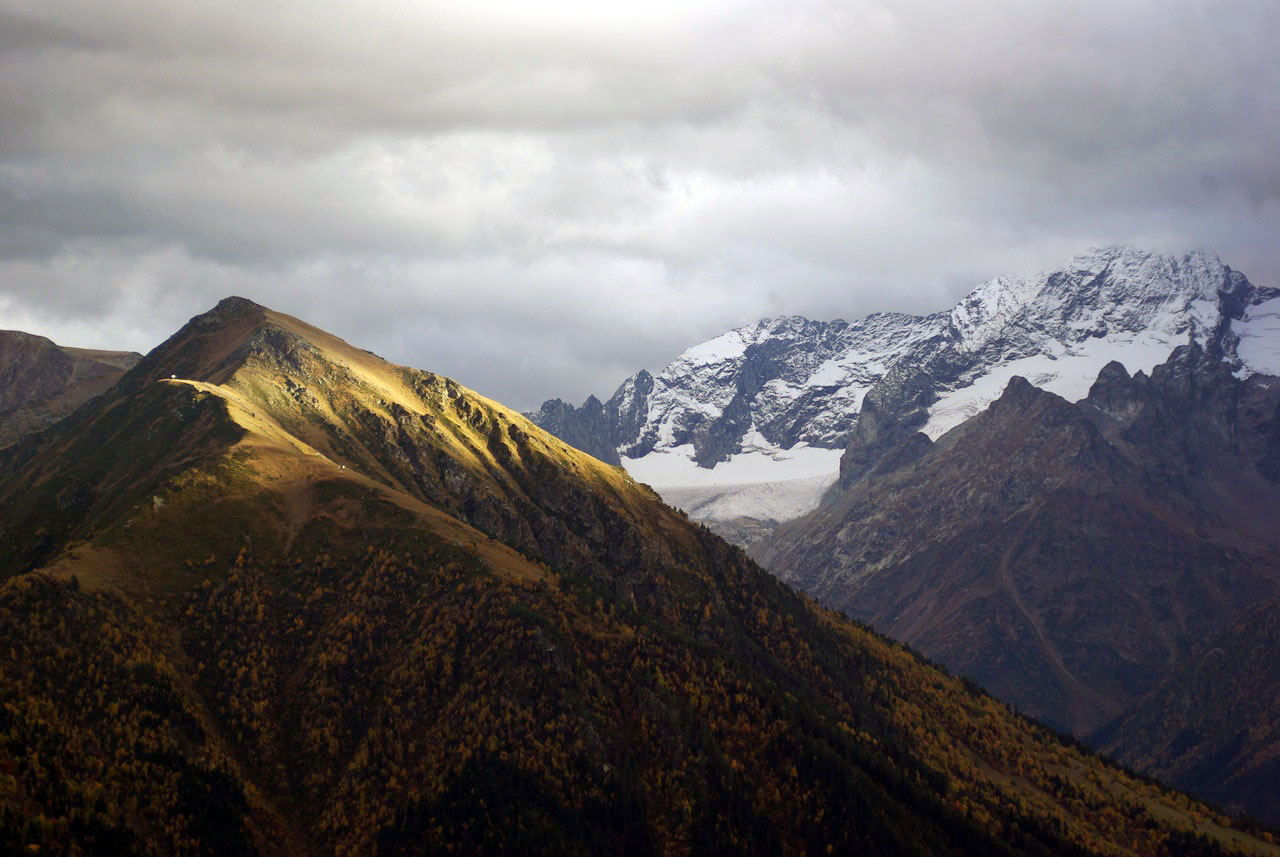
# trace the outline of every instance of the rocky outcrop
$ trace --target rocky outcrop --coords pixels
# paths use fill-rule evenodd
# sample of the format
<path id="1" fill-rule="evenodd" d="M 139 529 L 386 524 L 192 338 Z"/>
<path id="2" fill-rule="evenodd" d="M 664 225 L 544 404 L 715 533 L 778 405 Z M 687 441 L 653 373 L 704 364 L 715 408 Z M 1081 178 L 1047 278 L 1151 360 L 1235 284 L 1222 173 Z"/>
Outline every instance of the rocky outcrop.
<path id="1" fill-rule="evenodd" d="M 559 399 L 547 400 L 538 412 L 528 415 L 536 424 L 573 446 L 609 464 L 620 465 L 621 461 L 617 449 L 615 424 L 607 417 L 604 405 L 594 396 L 589 396 L 580 409 Z"/>
<path id="2" fill-rule="evenodd" d="M 925 427 L 929 418 L 928 407 L 936 398 L 936 380 L 930 368 L 940 362 L 936 357 L 919 365 L 902 363 L 894 367 L 866 394 L 848 445 L 840 461 L 840 484 L 847 487 L 872 469 L 888 452 Z"/>
<path id="3" fill-rule="evenodd" d="M 655 386 L 654 378 L 647 370 L 641 370 L 622 383 L 606 404 L 606 415 L 613 427 L 613 438 L 615 445 L 621 446 L 640 436 L 644 428 L 649 409 L 649 401 Z"/>

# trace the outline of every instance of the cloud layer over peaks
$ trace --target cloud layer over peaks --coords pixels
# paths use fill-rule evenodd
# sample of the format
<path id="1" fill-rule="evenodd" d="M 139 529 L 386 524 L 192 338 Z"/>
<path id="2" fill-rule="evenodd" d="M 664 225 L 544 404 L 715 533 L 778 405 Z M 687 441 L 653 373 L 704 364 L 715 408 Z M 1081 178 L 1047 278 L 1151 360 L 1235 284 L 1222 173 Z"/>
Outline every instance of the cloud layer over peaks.
<path id="1" fill-rule="evenodd" d="M 658 368 L 685 347 L 735 325 L 780 313 L 852 318 L 874 310 L 940 310 L 982 278 L 1055 267 L 1089 244 L 1126 242 L 1182 249 L 1206 245 L 1261 284 L 1280 282 L 1280 58 L 1280 8 L 1269 2 L 988 3 L 770 2 L 348 2 L 300 3 L 0 0 L 0 327 L 21 327 L 70 344 L 145 349 L 226 294 L 241 294 L 326 327 L 391 359 L 442 372 L 523 409 L 551 396 L 605 395 L 635 368 Z"/>

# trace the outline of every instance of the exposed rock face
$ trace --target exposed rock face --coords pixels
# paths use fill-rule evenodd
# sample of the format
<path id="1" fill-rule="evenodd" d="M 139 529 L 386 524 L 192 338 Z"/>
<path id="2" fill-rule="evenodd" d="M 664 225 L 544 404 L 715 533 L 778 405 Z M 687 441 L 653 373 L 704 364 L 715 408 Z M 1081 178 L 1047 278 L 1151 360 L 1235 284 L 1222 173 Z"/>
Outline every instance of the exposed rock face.
<path id="1" fill-rule="evenodd" d="M 825 448 L 843 447 L 865 391 L 877 380 L 879 366 L 897 360 L 912 344 L 935 333 L 933 322 L 899 314 L 875 314 L 851 325 L 843 321 L 815 322 L 795 315 L 740 328 L 684 352 L 655 378 L 644 423 L 635 433 L 618 432 L 624 456 L 638 459 L 656 449 L 692 445 L 694 461 L 710 468 L 739 451 L 748 433 L 755 430 L 769 443 L 785 450 L 801 442 Z"/>
<path id="2" fill-rule="evenodd" d="M 1280 824 L 1280 721 L 1275 715 L 1280 709 L 1280 600 L 1273 599 L 1247 611 L 1201 645 L 1196 655 L 1173 671 L 1158 688 L 1131 711 L 1096 734 L 1092 741 L 1130 766 L 1237 811 L 1245 809 L 1272 825 Z"/>
<path id="3" fill-rule="evenodd" d="M 580 409 L 559 399 L 550 400 L 544 403 L 539 412 L 530 416 L 538 425 L 573 446 L 609 464 L 620 465 L 621 461 L 616 446 L 614 425 L 607 417 L 604 405 L 594 396 L 590 396 Z"/>
<path id="4" fill-rule="evenodd" d="M 29 434 L 48 427 L 112 385 L 141 358 L 140 354 L 61 347 L 46 338 L 17 331 L 0 331 L 0 448 Z"/>
<path id="5" fill-rule="evenodd" d="M 864 394 L 878 380 L 885 364 L 892 364 L 915 343 L 941 331 L 936 319 L 896 314 L 875 314 L 852 324 L 843 321 L 819 322 L 796 316 L 778 318 L 739 328 L 687 350 L 655 377 L 643 370 L 622 384 L 606 406 L 620 454 L 635 459 L 655 451 L 691 445 L 693 459 L 702 467 L 712 467 L 741 451 L 748 434 L 756 431 L 766 443 L 785 450 L 799 443 L 833 449 L 844 447 Z M 550 416 L 545 423 L 535 414 L 535 421 L 554 432 Z"/>
<path id="6" fill-rule="evenodd" d="M 1105 367 L 1086 399 L 1075 405 L 1016 376 L 989 409 L 932 443 L 920 433 L 886 449 L 876 466 L 828 498 L 819 510 L 780 529 L 760 557 L 781 577 L 984 684 L 1027 712 L 1084 735 L 1101 725 L 1148 691 L 1207 634 L 1280 586 L 1280 490 L 1274 468 L 1280 381 L 1263 375 L 1238 380 L 1227 363 L 1196 346 L 1183 346 L 1151 374 L 1129 375 L 1118 362 Z"/>
<path id="7" fill-rule="evenodd" d="M 644 428 L 649 408 L 649 399 L 653 392 L 655 384 L 653 376 L 647 370 L 642 370 L 622 383 L 606 404 L 606 413 L 613 426 L 615 446 L 624 444 L 629 439 L 638 437 Z"/>

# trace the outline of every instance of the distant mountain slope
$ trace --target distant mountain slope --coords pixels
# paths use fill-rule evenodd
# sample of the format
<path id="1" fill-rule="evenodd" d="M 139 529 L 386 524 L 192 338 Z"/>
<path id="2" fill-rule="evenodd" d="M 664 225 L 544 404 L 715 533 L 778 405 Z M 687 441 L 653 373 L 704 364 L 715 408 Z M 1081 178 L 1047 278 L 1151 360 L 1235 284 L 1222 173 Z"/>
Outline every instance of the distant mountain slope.
<path id="1" fill-rule="evenodd" d="M 1130 377 L 1117 362 L 1106 366 L 1086 399 L 1074 405 L 1017 377 L 987 410 L 932 443 L 920 433 L 892 448 L 868 474 L 829 497 L 818 511 L 781 528 L 761 558 L 777 575 L 987 686 L 1024 710 L 1083 735 L 1109 720 L 1146 692 L 1202 639 L 1242 609 L 1280 589 L 1280 469 L 1280 383 L 1267 375 L 1236 379 L 1228 365 L 1196 346 L 1184 346 L 1151 374 Z"/>
<path id="2" fill-rule="evenodd" d="M 46 338 L 17 331 L 0 331 L 0 447 L 48 426 L 70 413 L 90 398 L 105 391 L 141 358 L 140 354 L 61 347 Z"/>
<path id="3" fill-rule="evenodd" d="M 149 354 L 110 392 L 50 430 L 0 452 L 0 767 L 0 850 L 49 853 L 476 854 L 1141 854 L 1280 853 L 1192 800 L 1122 774 L 862 628 L 803 600 L 727 544 L 660 503 L 648 489 L 448 379 L 392 365 L 301 322 L 240 299 L 227 299 Z"/>
<path id="4" fill-rule="evenodd" d="M 987 406 L 1016 374 L 1073 402 L 1083 397 L 1103 366 L 1116 359 L 1130 372 L 1148 372 L 1178 346 L 1193 340 L 1240 371 L 1280 373 L 1280 359 L 1268 334 L 1280 313 L 1280 292 L 1256 287 L 1209 252 L 1196 252 L 1177 257 L 1115 246 L 1082 254 L 1061 270 L 1022 279 L 999 278 L 980 285 L 950 310 L 923 317 L 878 313 L 852 323 L 785 317 L 739 328 L 688 350 L 655 376 L 643 371 L 625 382 L 604 405 L 593 399 L 578 410 L 555 399 L 531 418 L 555 434 L 610 462 L 615 448 L 628 471 L 724 532 L 730 519 L 745 516 L 770 524 L 799 516 L 815 507 L 824 490 L 836 479 L 838 454 L 852 444 L 841 471 L 846 482 L 862 474 L 889 448 L 920 429 L 934 439 Z"/>
<path id="5" fill-rule="evenodd" d="M 1270 824 L 1280 824 L 1280 659 L 1280 599 L 1256 605 L 1203 643 L 1195 657 L 1175 669 L 1152 694 L 1120 719 L 1104 728 L 1091 740 L 1130 765 L 1237 810 L 1247 809 Z"/>

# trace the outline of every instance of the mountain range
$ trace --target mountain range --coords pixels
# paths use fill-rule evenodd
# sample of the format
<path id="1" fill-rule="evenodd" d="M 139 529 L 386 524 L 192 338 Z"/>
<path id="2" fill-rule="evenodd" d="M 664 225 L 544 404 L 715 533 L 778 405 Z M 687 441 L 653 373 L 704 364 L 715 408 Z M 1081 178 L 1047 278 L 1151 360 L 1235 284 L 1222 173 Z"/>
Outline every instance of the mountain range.
<path id="1" fill-rule="evenodd" d="M 1206 250 L 1174 256 L 1128 247 L 1108 247 L 1083 253 L 1059 270 L 1022 278 L 995 278 L 976 287 L 951 309 L 926 316 L 879 312 L 854 322 L 823 322 L 792 316 L 740 327 L 687 350 L 654 376 L 643 369 L 625 381 L 604 404 L 592 396 L 579 408 L 554 399 L 530 416 L 536 423 L 604 461 L 618 463 L 676 505 L 745 546 L 763 541 L 777 524 L 811 511 L 838 476 L 847 482 L 869 469 L 888 448 L 919 430 L 935 439 L 995 401 L 1014 375 L 1075 402 L 1084 396 L 1104 365 L 1117 360 L 1130 372 L 1149 372 L 1176 347 L 1194 341 L 1241 373 L 1280 371 L 1280 290 L 1256 286 Z"/>
<path id="2" fill-rule="evenodd" d="M 729 544 L 662 503 L 650 489 L 448 378 L 390 364 L 303 322 L 235 297 L 200 315 L 65 419 L 0 451 L 0 851 L 89 854 L 831 854 L 1280 854 L 1270 833 L 1248 829 L 1188 797 L 1114 767 L 863 627 L 798 595 Z"/>

